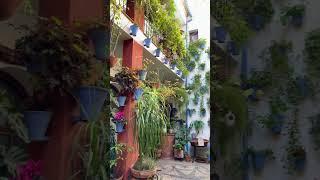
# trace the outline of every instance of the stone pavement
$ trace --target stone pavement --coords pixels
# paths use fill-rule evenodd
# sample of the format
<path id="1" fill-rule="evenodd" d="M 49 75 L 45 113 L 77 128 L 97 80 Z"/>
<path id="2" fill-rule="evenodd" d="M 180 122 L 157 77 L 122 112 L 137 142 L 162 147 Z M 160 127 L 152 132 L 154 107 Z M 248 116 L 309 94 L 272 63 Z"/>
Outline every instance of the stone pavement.
<path id="1" fill-rule="evenodd" d="M 193 162 L 195 163 L 183 161 L 169 160 L 162 160 L 162 159 L 158 161 L 158 169 L 162 170 L 158 172 L 159 180 L 210 180 L 210 164 L 208 163 L 201 163 Z"/>

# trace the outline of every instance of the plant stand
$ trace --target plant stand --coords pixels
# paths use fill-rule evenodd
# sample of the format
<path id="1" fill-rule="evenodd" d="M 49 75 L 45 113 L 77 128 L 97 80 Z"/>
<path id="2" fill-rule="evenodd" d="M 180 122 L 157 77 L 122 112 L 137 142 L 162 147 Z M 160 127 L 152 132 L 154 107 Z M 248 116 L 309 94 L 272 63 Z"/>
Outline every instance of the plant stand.
<path id="1" fill-rule="evenodd" d="M 196 160 L 200 161 L 198 160 L 200 159 L 197 159 L 196 155 L 196 151 L 197 147 L 207 147 L 208 141 L 209 140 L 204 139 L 204 146 L 199 146 L 198 144 L 198 140 L 199 139 L 195 138 L 191 141 L 191 146 L 193 147 L 194 151 L 193 155 L 192 164 L 195 160 L 198 161 Z M 203 161 L 200 160 L 202 163 Z"/>

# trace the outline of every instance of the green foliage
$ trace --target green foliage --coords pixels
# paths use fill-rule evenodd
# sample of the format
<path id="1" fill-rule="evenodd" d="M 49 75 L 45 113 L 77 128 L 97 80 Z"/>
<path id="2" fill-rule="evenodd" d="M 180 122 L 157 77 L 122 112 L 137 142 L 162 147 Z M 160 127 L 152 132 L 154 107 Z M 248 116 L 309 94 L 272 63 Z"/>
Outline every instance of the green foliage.
<path id="1" fill-rule="evenodd" d="M 320 45 L 319 47 L 320 41 L 320 29 L 316 29 L 308 33 L 305 40 L 305 51 L 306 55 L 305 62 L 307 65 L 307 71 L 312 78 L 318 79 L 320 76 Z"/>
<path id="2" fill-rule="evenodd" d="M 195 130 L 197 135 L 198 135 L 203 128 L 204 126 L 204 122 L 200 120 L 197 120 L 192 123 L 192 128 L 193 126 Z"/>
<path id="3" fill-rule="evenodd" d="M 163 134 L 163 129 L 166 129 L 166 125 L 168 124 L 168 118 L 166 114 L 165 106 L 166 100 L 164 96 L 159 89 L 154 89 L 147 87 L 143 88 L 144 92 L 143 97 L 139 99 L 137 103 L 136 114 L 136 120 L 134 132 L 139 144 L 140 155 L 151 157 L 155 158 L 157 149 L 161 143 L 162 138 Z"/>
<path id="4" fill-rule="evenodd" d="M 305 13 L 305 5 L 301 4 L 297 4 L 299 5 L 290 6 L 292 7 L 287 7 L 283 8 L 281 12 L 281 16 L 280 18 L 281 22 L 283 25 L 287 25 L 289 20 L 291 19 L 289 18 L 298 17 L 303 17 Z"/>
<path id="5" fill-rule="evenodd" d="M 208 93 L 209 90 L 207 86 L 205 85 L 204 85 L 200 87 L 199 91 L 200 95 L 204 96 L 203 95 L 207 93 Z"/>
<path id="6" fill-rule="evenodd" d="M 121 71 L 116 74 L 115 75 L 115 80 L 121 87 L 121 92 L 120 92 L 122 95 L 133 94 L 135 90 L 138 85 L 139 81 L 134 71 L 133 71 L 126 67 L 123 67 Z"/>
<path id="7" fill-rule="evenodd" d="M 209 86 L 210 84 L 210 71 L 207 71 L 205 75 L 206 84 Z"/>
<path id="8" fill-rule="evenodd" d="M 140 171 L 149 170 L 154 170 L 156 167 L 156 161 L 152 158 L 144 156 L 142 157 L 140 157 L 133 167 L 133 169 Z"/>
<path id="9" fill-rule="evenodd" d="M 190 133 L 190 128 L 191 130 L 190 126 L 188 129 L 184 126 L 180 127 L 179 128 L 176 132 L 175 135 L 175 143 L 174 148 L 176 149 L 183 150 L 185 145 L 186 145 L 188 141 L 191 138 L 188 138 L 188 134 Z"/>
<path id="10" fill-rule="evenodd" d="M 18 166 L 23 164 L 27 159 L 27 155 L 25 154 L 24 150 L 19 148 L 19 147 L 14 146 L 9 148 L 6 147 L 1 145 L 0 148 L 0 160 L 1 158 L 0 165 L 1 169 L 4 168 L 6 172 L 5 173 L 6 178 L 7 177 L 17 177 L 17 168 Z M 4 174 L 0 174 L 3 175 L 4 175 Z"/>
<path id="11" fill-rule="evenodd" d="M 195 91 L 194 96 L 192 100 L 194 104 L 194 105 L 198 105 L 200 96 L 198 92 L 196 92 Z"/>
<path id="12" fill-rule="evenodd" d="M 205 63 L 201 63 L 200 65 L 199 63 L 199 70 L 204 70 L 206 65 Z"/>
<path id="13" fill-rule="evenodd" d="M 186 64 L 186 65 L 189 71 L 193 71 L 196 65 L 195 61 L 191 61 L 187 63 Z"/>
<path id="14" fill-rule="evenodd" d="M 20 113 L 12 103 L 12 98 L 11 100 L 8 94 L 5 90 L 0 90 L 0 118 L 8 120 L 7 121 L 7 125 L 15 132 L 18 137 L 26 143 L 28 143 L 30 142 L 28 134 L 27 129 L 24 124 L 22 118 L 23 118 L 23 114 Z"/>
<path id="15" fill-rule="evenodd" d="M 40 18 L 34 29 L 27 26 L 21 26 L 20 28 L 28 34 L 16 40 L 15 49 L 21 61 L 27 65 L 34 64 L 42 67 L 41 72 L 33 74 L 42 89 L 48 90 L 57 89 L 65 89 L 69 90 L 81 85 L 82 81 L 89 78 L 89 72 L 93 66 L 92 57 L 92 53 L 91 55 L 87 44 L 83 42 L 82 35 L 71 31 L 70 29 L 63 25 L 61 21 L 55 18 L 48 19 Z"/>
<path id="16" fill-rule="evenodd" d="M 247 84 L 251 86 L 254 86 L 260 89 L 264 89 L 272 85 L 272 74 L 270 72 L 264 71 L 253 71 L 250 78 L 247 80 Z"/>
<path id="17" fill-rule="evenodd" d="M 283 97 L 277 96 L 273 96 L 270 101 L 269 104 L 270 102 L 270 109 L 272 114 L 281 114 L 286 111 L 288 110 L 288 108 L 287 104 L 284 100 Z"/>

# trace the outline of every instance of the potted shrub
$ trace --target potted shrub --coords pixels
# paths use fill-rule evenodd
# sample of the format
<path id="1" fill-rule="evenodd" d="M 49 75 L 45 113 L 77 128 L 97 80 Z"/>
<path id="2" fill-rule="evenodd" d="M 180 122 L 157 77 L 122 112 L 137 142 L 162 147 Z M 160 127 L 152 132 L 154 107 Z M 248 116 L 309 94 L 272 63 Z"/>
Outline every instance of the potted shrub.
<path id="1" fill-rule="evenodd" d="M 131 173 L 133 177 L 141 179 L 148 179 L 153 177 L 156 173 L 156 164 L 155 160 L 149 157 L 140 157 L 131 169 Z"/>
<path id="2" fill-rule="evenodd" d="M 125 105 L 126 97 L 129 95 L 134 95 L 134 93 L 139 84 L 139 81 L 134 72 L 128 68 L 124 67 L 123 67 L 121 71 L 115 75 L 115 81 L 120 85 L 121 89 L 118 99 L 119 106 L 123 106 Z"/>
<path id="3" fill-rule="evenodd" d="M 135 36 L 136 36 L 139 29 L 138 25 L 136 24 L 134 24 L 130 26 L 130 35 Z"/>
<path id="4" fill-rule="evenodd" d="M 160 57 L 161 49 L 159 48 L 158 47 L 155 51 L 155 57 Z"/>
<path id="5" fill-rule="evenodd" d="M 283 25 L 287 25 L 288 23 L 289 20 L 293 26 L 297 27 L 301 27 L 303 22 L 303 20 L 305 13 L 305 5 L 301 4 L 300 4 L 290 7 L 286 7 L 282 10 L 281 15 L 281 21 Z"/>
<path id="6" fill-rule="evenodd" d="M 24 0 L 2 0 L 0 3 L 0 21 L 5 20 L 9 18 L 14 14 L 16 10 L 23 1 Z"/>
<path id="7" fill-rule="evenodd" d="M 117 132 L 115 133 L 120 133 L 124 131 L 125 130 L 124 126 L 125 127 L 126 120 L 124 118 L 124 112 L 125 111 L 121 110 L 116 113 L 115 114 L 113 120 L 114 124 L 115 122 L 116 127 L 115 131 Z"/>
<path id="8" fill-rule="evenodd" d="M 176 143 L 174 146 L 174 157 L 179 159 L 183 159 L 184 157 L 184 145 L 180 143 Z"/>
<path id="9" fill-rule="evenodd" d="M 248 150 L 252 157 L 252 161 L 254 169 L 259 172 L 264 168 L 265 164 L 265 162 L 267 159 L 268 158 L 274 159 L 273 152 L 271 149 L 259 150 L 253 150 L 252 148 Z"/>

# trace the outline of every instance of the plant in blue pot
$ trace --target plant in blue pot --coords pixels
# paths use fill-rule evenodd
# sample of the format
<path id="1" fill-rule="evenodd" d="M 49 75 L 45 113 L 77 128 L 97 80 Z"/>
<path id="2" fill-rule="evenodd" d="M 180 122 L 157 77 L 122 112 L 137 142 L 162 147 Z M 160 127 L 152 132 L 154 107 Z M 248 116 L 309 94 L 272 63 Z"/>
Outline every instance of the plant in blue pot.
<path id="1" fill-rule="evenodd" d="M 283 8 L 281 14 L 281 18 L 280 18 L 283 25 L 287 25 L 289 21 L 293 26 L 297 27 L 301 27 L 303 23 L 303 19 L 305 14 L 305 5 L 303 4 L 299 4 L 289 7 L 287 7 Z"/>
<path id="2" fill-rule="evenodd" d="M 139 29 L 138 25 L 136 24 L 134 24 L 130 26 L 130 35 L 135 36 L 136 36 Z"/>
<path id="3" fill-rule="evenodd" d="M 121 133 L 125 131 L 125 127 L 126 121 L 124 117 L 124 112 L 125 111 L 121 110 L 119 111 L 114 115 L 113 122 L 114 122 L 116 127 L 115 129 L 116 133 Z"/>
<path id="4" fill-rule="evenodd" d="M 175 69 L 177 65 L 177 62 L 175 61 L 171 61 L 170 66 L 172 70 L 176 70 Z"/>
<path id="5" fill-rule="evenodd" d="M 141 97 L 143 93 L 143 88 L 141 87 L 137 87 L 134 93 L 134 98 L 135 100 L 139 100 Z"/>
<path id="6" fill-rule="evenodd" d="M 228 41 L 227 46 L 227 51 L 233 55 L 235 55 L 235 56 L 240 54 L 240 49 L 235 41 Z"/>
<path id="7" fill-rule="evenodd" d="M 108 56 L 107 51 L 107 45 L 109 42 L 109 38 L 106 27 L 104 24 L 102 24 L 96 23 L 94 27 L 90 28 L 88 32 L 90 40 L 92 41 L 94 47 L 96 59 L 104 61 L 106 60 Z"/>
<path id="8" fill-rule="evenodd" d="M 264 169 L 266 161 L 269 159 L 273 159 L 275 158 L 272 150 L 271 149 L 257 150 L 252 149 L 254 148 L 249 148 L 248 152 L 251 154 L 252 158 L 253 167 L 255 171 L 260 172 Z"/>
<path id="9" fill-rule="evenodd" d="M 227 33 L 226 32 L 224 27 L 220 26 L 221 27 L 216 27 L 215 30 L 215 36 L 218 42 L 220 43 L 224 43 L 226 38 Z"/>
<path id="10" fill-rule="evenodd" d="M 180 76 L 182 75 L 182 71 L 181 70 L 177 70 L 176 74 Z"/>
<path id="11" fill-rule="evenodd" d="M 151 38 L 147 38 L 142 42 L 144 42 L 144 46 L 148 48 L 150 47 L 152 41 Z"/>
<path id="12" fill-rule="evenodd" d="M 164 59 L 163 63 L 165 64 L 169 64 L 169 60 L 167 59 L 168 58 Z"/>
<path id="13" fill-rule="evenodd" d="M 155 57 L 160 57 L 161 49 L 159 48 L 158 47 L 155 51 Z"/>
<path id="14" fill-rule="evenodd" d="M 284 121 L 285 116 L 281 114 L 270 114 L 272 115 L 264 116 L 260 116 L 258 117 L 258 121 L 262 126 L 263 127 L 270 129 L 272 133 L 276 135 L 280 135 L 282 131 L 283 127 Z"/>

